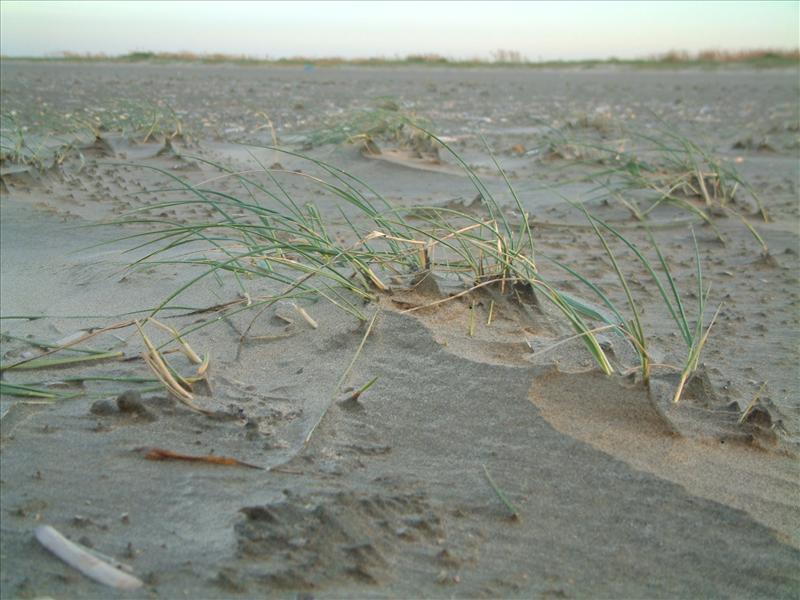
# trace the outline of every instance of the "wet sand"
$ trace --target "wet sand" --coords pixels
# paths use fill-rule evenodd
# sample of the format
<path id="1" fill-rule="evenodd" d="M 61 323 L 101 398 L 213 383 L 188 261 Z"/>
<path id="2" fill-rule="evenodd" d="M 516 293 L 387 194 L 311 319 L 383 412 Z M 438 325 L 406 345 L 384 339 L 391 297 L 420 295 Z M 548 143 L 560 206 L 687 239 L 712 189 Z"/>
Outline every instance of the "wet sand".
<path id="1" fill-rule="evenodd" d="M 487 289 L 428 309 L 408 311 L 458 289 L 453 282 L 439 281 L 439 290 L 397 284 L 366 309 L 380 313 L 341 391 L 336 386 L 364 338 L 364 326 L 325 301 L 301 303 L 318 327 L 270 308 L 254 323 L 251 341 L 239 341 L 254 315 L 242 312 L 188 336 L 194 349 L 211 353 L 210 389 L 196 399 L 214 418 L 193 412 L 161 391 L 145 393 L 137 410 L 120 410 L 114 400 L 128 388 L 115 382 L 85 382 L 85 395 L 51 404 L 33 404 L 3 395 L 0 439 L 2 522 L 0 585 L 4 597 L 626 597 L 796 597 L 800 589 L 800 469 L 800 380 L 798 376 L 798 188 L 797 71 L 704 71 L 437 69 L 318 69 L 119 65 L 50 65 L 5 62 L 2 66 L 2 107 L 35 130 L 39 112 L 66 114 L 89 108 L 125 112 L 125 102 L 169 102 L 187 132 L 170 151 L 159 128 L 144 144 L 142 132 L 104 131 L 102 145 L 79 139 L 80 151 L 44 173 L 4 162 L 0 224 L 2 333 L 2 362 L 14 362 L 38 351 L 20 339 L 52 340 L 126 319 L 121 314 L 155 307 L 197 271 L 176 262 L 132 271 L 125 267 L 147 253 L 132 239 L 96 245 L 145 230 L 140 224 L 88 227 L 154 205 L 170 194 L 167 173 L 232 194 L 244 194 L 241 184 L 200 160 L 214 160 L 240 172 L 259 169 L 240 140 L 268 144 L 274 132 L 279 142 L 330 162 L 367 181 L 398 207 L 433 206 L 482 211 L 470 181 L 444 152 L 438 164 L 376 134 L 380 154 L 363 153 L 356 144 L 310 142 L 313 133 L 353 110 L 392 103 L 426 119 L 469 161 L 511 214 L 515 208 L 479 136 L 483 134 L 530 212 L 538 251 L 574 265 L 606 286 L 616 302 L 625 297 L 585 219 L 551 190 L 586 167 L 567 156 L 547 157 L 537 151 L 550 128 L 613 139 L 615 123 L 646 130 L 665 122 L 731 161 L 761 196 L 772 222 L 760 223 L 751 205 L 738 206 L 769 246 L 768 258 L 738 219 L 716 216 L 724 247 L 708 227 L 694 225 L 706 279 L 712 286 L 706 319 L 724 302 L 701 359 L 702 369 L 679 406 L 671 404 L 675 373 L 656 370 L 649 391 L 631 377 L 601 375 L 579 339 L 539 353 L 572 333 L 551 311 L 533 304 L 505 302 Z M 114 593 L 65 566 L 35 542 L 33 529 L 49 523 L 72 539 L 131 565 L 146 585 L 136 593 Z M 4 371 L 3 380 L 20 384 L 76 376 L 149 376 L 136 330 L 129 328 L 95 338 L 91 345 L 118 348 L 130 359 L 41 371 Z M 693 286 L 694 248 L 685 213 L 666 207 L 653 213 L 655 235 L 682 290 Z M 335 234 L 346 237 L 347 225 L 335 200 L 293 170 L 311 171 L 307 162 L 269 150 L 250 149 L 264 165 L 280 162 L 287 191 L 303 202 L 314 201 Z M 680 360 L 680 341 L 641 265 L 628 261 L 654 350 L 665 364 Z M 192 287 L 178 298 L 184 313 L 239 297 L 238 285 L 226 279 Z M 265 470 L 145 460 L 141 447 L 237 458 Z M 590 209 L 645 244 L 646 234 L 619 204 L 592 201 Z M 181 223 L 207 218 L 199 207 L 150 210 Z M 627 345 L 608 337 L 619 371 L 636 363 Z M 739 415 L 761 389 L 760 419 L 739 424 Z M 519 513 L 515 521 L 487 481 L 484 467 Z M 587 197 L 591 185 L 576 182 L 557 188 L 572 197 Z M 205 317 L 195 314 L 164 319 L 177 328 L 189 327 Z M 254 297 L 279 288 L 251 279 L 246 288 Z M 356 403 L 345 399 L 376 375 L 379 379 Z M 570 291 L 568 278 L 543 264 L 552 280 Z M 176 368 L 188 373 L 192 365 L 175 357 Z"/>

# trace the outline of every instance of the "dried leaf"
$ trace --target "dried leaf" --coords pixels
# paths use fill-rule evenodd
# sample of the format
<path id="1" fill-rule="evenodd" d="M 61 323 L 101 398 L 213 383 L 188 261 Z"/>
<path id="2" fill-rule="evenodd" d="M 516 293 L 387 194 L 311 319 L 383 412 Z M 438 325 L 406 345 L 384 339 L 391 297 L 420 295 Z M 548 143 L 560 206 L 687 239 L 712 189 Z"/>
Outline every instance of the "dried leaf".
<path id="1" fill-rule="evenodd" d="M 144 448 L 139 450 L 145 451 L 145 458 L 149 460 L 175 460 L 193 462 L 200 462 L 225 466 L 239 466 L 254 469 L 264 470 L 262 467 L 240 461 L 234 458 L 214 455 L 188 455 L 160 448 Z"/>

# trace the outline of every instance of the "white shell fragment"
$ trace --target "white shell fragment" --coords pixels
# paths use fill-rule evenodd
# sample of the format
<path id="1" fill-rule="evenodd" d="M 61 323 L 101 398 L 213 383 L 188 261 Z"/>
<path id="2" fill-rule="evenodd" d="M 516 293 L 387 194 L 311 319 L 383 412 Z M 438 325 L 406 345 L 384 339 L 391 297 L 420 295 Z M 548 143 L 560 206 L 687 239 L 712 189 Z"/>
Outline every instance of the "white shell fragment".
<path id="1" fill-rule="evenodd" d="M 36 528 L 35 537 L 43 546 L 63 561 L 88 577 L 110 587 L 122 590 L 131 590 L 140 588 L 143 584 L 141 580 L 114 567 L 95 556 L 69 540 L 51 526 L 44 525 Z"/>

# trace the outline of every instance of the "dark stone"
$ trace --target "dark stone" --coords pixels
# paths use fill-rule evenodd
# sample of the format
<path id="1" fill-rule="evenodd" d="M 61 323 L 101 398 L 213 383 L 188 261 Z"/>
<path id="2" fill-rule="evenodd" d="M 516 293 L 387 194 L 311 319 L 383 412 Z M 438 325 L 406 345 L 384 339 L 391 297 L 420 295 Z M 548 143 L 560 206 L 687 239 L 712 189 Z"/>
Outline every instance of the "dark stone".
<path id="1" fill-rule="evenodd" d="M 128 415 L 132 415 L 138 418 L 150 421 L 157 419 L 148 408 L 143 404 L 140 392 L 129 390 L 120 395 L 116 400 L 117 406 L 120 412 Z"/>
<path id="2" fill-rule="evenodd" d="M 116 410 L 114 406 L 110 401 L 106 400 L 98 400 L 91 405 L 90 409 L 90 413 L 97 415 L 105 416 L 114 414 Z"/>

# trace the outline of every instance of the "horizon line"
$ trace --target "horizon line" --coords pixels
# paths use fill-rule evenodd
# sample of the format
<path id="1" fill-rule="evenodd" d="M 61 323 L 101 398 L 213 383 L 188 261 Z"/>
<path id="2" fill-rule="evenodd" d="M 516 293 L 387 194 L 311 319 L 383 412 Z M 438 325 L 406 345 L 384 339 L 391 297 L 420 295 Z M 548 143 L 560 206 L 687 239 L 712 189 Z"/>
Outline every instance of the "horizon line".
<path id="1" fill-rule="evenodd" d="M 691 52 L 674 48 L 633 58 L 622 58 L 612 55 L 601 57 L 531 59 L 518 51 L 499 49 L 490 53 L 490 58 L 477 56 L 468 58 L 453 57 L 435 52 L 420 52 L 404 54 L 346 57 L 334 55 L 309 55 L 297 54 L 281 56 L 260 55 L 248 53 L 178 51 L 130 50 L 124 53 L 84 52 L 64 50 L 38 54 L 0 54 L 1 59 L 66 60 L 144 60 L 155 59 L 192 61 L 285 62 L 326 62 L 343 64 L 366 62 L 408 62 L 453 64 L 464 63 L 497 64 L 520 64 L 602 62 L 744 62 L 767 58 L 775 58 L 787 60 L 800 60 L 800 46 L 792 47 L 770 47 L 727 49 L 712 48 Z"/>

